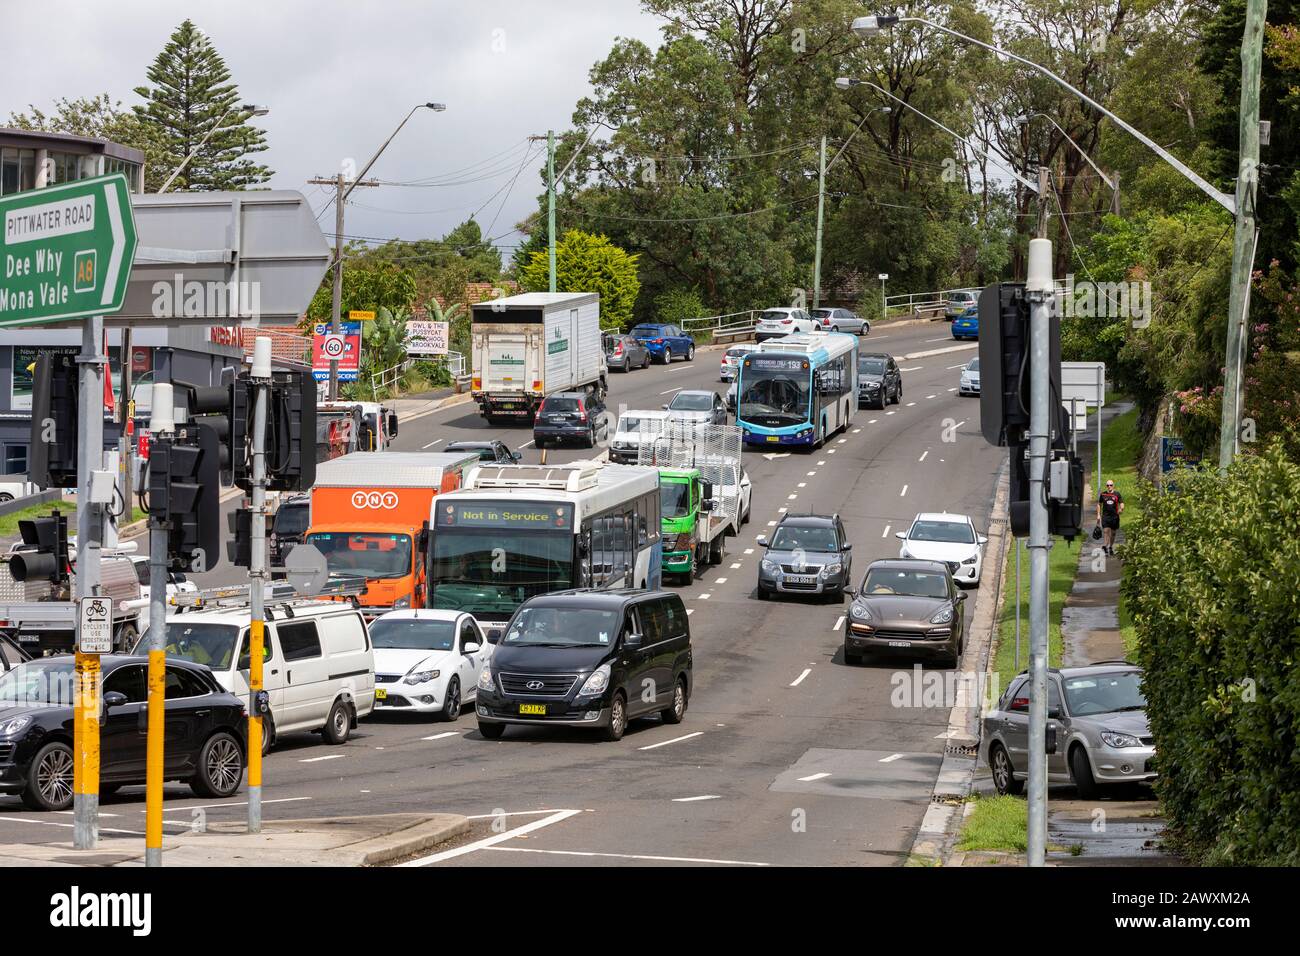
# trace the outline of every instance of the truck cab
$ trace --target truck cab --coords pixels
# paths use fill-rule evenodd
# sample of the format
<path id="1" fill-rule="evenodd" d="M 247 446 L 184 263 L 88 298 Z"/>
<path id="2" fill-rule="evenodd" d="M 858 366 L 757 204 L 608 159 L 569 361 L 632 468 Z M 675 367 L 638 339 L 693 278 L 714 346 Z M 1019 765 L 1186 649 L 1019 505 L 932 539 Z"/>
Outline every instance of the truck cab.
<path id="1" fill-rule="evenodd" d="M 318 464 L 358 451 L 373 452 L 388 450 L 398 433 L 398 420 L 395 412 L 378 402 L 359 402 L 340 401 L 318 403 L 316 415 L 316 452 Z"/>
<path id="2" fill-rule="evenodd" d="M 693 580 L 703 566 L 708 563 L 707 520 L 712 507 L 713 488 L 696 468 L 660 468 L 660 502 L 664 573 L 678 575 L 685 583 Z"/>

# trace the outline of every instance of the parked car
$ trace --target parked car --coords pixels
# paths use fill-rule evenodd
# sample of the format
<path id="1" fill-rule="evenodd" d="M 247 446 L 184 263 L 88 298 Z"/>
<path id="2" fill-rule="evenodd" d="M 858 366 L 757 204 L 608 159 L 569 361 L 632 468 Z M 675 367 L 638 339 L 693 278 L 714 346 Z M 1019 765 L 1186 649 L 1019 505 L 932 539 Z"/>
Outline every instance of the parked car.
<path id="1" fill-rule="evenodd" d="M 759 315 L 755 328 L 755 341 L 761 342 L 767 339 L 783 336 L 798 332 L 814 332 L 819 325 L 805 309 L 781 307 L 767 309 Z"/>
<path id="2" fill-rule="evenodd" d="M 979 585 L 982 572 L 982 549 L 988 538 L 977 532 L 969 515 L 943 513 L 918 513 L 907 531 L 896 532 L 896 537 L 903 542 L 900 548 L 900 558 L 943 562 L 947 565 L 955 581 L 959 584 Z"/>
<path id="3" fill-rule="evenodd" d="M 695 344 L 693 339 L 678 326 L 670 324 L 643 323 L 633 327 L 629 334 L 647 350 L 654 359 L 664 364 L 668 364 L 681 355 L 686 361 L 692 361 L 695 353 Z"/>
<path id="4" fill-rule="evenodd" d="M 5 475 L 0 482 L 0 503 L 6 503 L 16 499 L 38 494 L 42 489 L 27 479 L 25 475 Z"/>
<path id="5" fill-rule="evenodd" d="M 480 734 L 489 739 L 500 739 L 508 725 L 587 727 L 600 730 L 605 740 L 621 740 L 630 719 L 658 714 L 666 724 L 678 724 L 684 717 L 692 688 L 692 648 L 688 616 L 679 595 L 666 591 L 581 589 L 529 598 L 514 614 L 479 677 L 476 709 Z"/>
<path id="6" fill-rule="evenodd" d="M 551 443 L 557 444 L 568 441 L 576 442 L 593 449 L 598 441 L 608 439 L 609 425 L 604 414 L 605 406 L 602 400 L 593 393 L 561 392 L 547 397 L 539 408 L 534 424 L 533 434 L 536 447 L 541 450 Z"/>
<path id="7" fill-rule="evenodd" d="M 979 339 L 979 311 L 977 305 L 973 305 L 961 312 L 951 323 L 951 333 L 953 338 L 958 340 L 965 339 Z"/>
<path id="8" fill-rule="evenodd" d="M 54 656 L 23 662 L 0 676 L 0 793 L 15 794 L 32 810 L 64 811 L 73 803 L 73 745 L 74 657 Z M 165 688 L 164 779 L 186 782 L 199 797 L 224 799 L 236 794 L 244 773 L 247 714 L 243 703 L 217 682 L 207 668 L 182 661 L 168 662 Z M 102 672 L 102 713 L 100 735 L 100 797 L 107 796 L 124 786 L 145 784 L 147 736 L 141 732 L 142 713 L 147 710 L 148 664 L 135 656 L 104 655 L 99 659 Z"/>
<path id="9" fill-rule="evenodd" d="M 964 289 L 966 290 L 954 290 L 948 294 L 945 304 L 945 316 L 951 320 L 964 312 L 967 308 L 977 305 L 979 290 Z"/>
<path id="10" fill-rule="evenodd" d="M 607 366 L 611 370 L 629 371 L 635 368 L 647 368 L 652 360 L 650 350 L 632 334 L 614 334 L 606 333 L 602 338 Z"/>
<path id="11" fill-rule="evenodd" d="M 369 626 L 375 661 L 375 710 L 435 714 L 447 721 L 457 720 L 463 703 L 474 702 L 480 672 L 490 656 L 491 650 L 473 617 L 467 613 L 450 610 L 414 609 L 388 612 L 373 620 Z"/>
<path id="12" fill-rule="evenodd" d="M 661 407 L 668 412 L 672 420 L 696 424 L 727 424 L 727 410 L 722 400 L 715 392 L 706 390 L 689 390 L 683 389 L 675 394 L 672 400 Z"/>
<path id="13" fill-rule="evenodd" d="M 318 731 L 331 744 L 344 744 L 358 720 L 372 713 L 374 698 L 374 666 L 373 655 L 364 620 L 351 605 L 329 601 L 300 601 L 287 605 L 271 605 L 267 608 L 263 647 L 264 681 L 270 709 L 263 719 L 265 752 L 284 734 Z M 250 610 L 216 606 L 167 617 L 166 652 L 168 660 L 190 661 L 208 667 L 220 685 L 243 699 L 248 696 Z M 147 635 L 135 646 L 135 655 L 148 655 L 149 645 Z"/>
<path id="14" fill-rule="evenodd" d="M 744 355 L 757 350 L 758 346 L 754 344 L 742 344 L 728 348 L 721 357 L 719 375 L 721 381 L 735 382 L 739 363 Z"/>
<path id="15" fill-rule="evenodd" d="M 610 462 L 634 464 L 638 462 L 640 445 L 646 440 L 663 431 L 665 422 L 670 418 L 670 413 L 663 410 L 625 410 L 620 416 L 613 439 L 610 444 L 609 455 Z"/>
<path id="16" fill-rule="evenodd" d="M 836 307 L 834 308 L 816 308 L 811 311 L 811 315 L 817 321 L 821 331 L 832 331 L 849 333 L 861 336 L 869 335 L 870 327 L 869 322 L 850 310 Z"/>
<path id="17" fill-rule="evenodd" d="M 449 443 L 445 448 L 444 452 L 472 452 L 477 453 L 480 461 L 487 463 L 512 464 L 521 460 L 522 456 L 519 452 L 510 450 L 504 443 L 498 440 L 488 441 L 457 441 Z"/>
<path id="18" fill-rule="evenodd" d="M 844 661 L 850 665 L 862 663 L 868 654 L 877 651 L 936 658 L 949 666 L 957 666 L 964 648 L 964 603 L 967 595 L 958 589 L 946 565 L 939 561 L 876 560 L 869 566 L 860 586 L 855 592 L 844 625 Z"/>
<path id="19" fill-rule="evenodd" d="M 274 569 L 282 569 L 289 551 L 295 546 L 302 543 L 310 526 L 310 496 L 305 494 L 282 499 L 272 519 L 269 540 L 270 567 Z"/>
<path id="20" fill-rule="evenodd" d="M 1136 665 L 1120 661 L 1049 670 L 1047 674 L 1049 734 L 1055 728 L 1056 748 L 1047 758 L 1048 783 L 1073 783 L 1081 799 L 1093 799 L 1103 790 L 1117 784 L 1151 783 L 1157 776 L 1154 766 L 1155 744 L 1146 716 L 1146 699 L 1141 687 L 1142 671 Z M 1003 794 L 1020 794 L 1027 778 L 1028 757 L 1029 675 L 1023 672 L 1011 681 L 998 703 L 984 715 L 980 757 L 991 768 L 996 789 Z"/>
<path id="21" fill-rule="evenodd" d="M 901 371 L 892 356 L 884 353 L 869 353 L 859 356 L 859 406 L 869 406 L 882 409 L 888 404 L 901 402 L 902 390 Z"/>
<path id="22" fill-rule="evenodd" d="M 960 396 L 972 395 L 978 397 L 980 393 L 980 382 L 979 357 L 971 359 L 962 370 L 959 380 L 958 392 Z"/>
<path id="23" fill-rule="evenodd" d="M 737 382 L 733 380 L 728 388 L 724 399 L 724 403 L 729 413 L 735 416 L 737 408 Z"/>
<path id="24" fill-rule="evenodd" d="M 765 535 L 759 535 L 756 542 L 766 551 L 760 562 L 757 586 L 757 598 L 764 601 L 774 594 L 828 595 L 837 600 L 841 598 L 851 578 L 851 547 L 839 515 L 792 515 L 787 513 L 781 518 L 770 539 Z"/>

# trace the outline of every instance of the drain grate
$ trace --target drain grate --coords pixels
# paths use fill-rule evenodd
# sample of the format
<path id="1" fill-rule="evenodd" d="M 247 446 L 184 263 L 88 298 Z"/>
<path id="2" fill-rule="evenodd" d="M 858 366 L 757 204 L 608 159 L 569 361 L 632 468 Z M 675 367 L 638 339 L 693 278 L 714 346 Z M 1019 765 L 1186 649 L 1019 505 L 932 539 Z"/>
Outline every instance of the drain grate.
<path id="1" fill-rule="evenodd" d="M 946 746 L 944 751 L 945 755 L 955 756 L 974 757 L 978 756 L 978 745 L 953 745 L 951 744 Z"/>

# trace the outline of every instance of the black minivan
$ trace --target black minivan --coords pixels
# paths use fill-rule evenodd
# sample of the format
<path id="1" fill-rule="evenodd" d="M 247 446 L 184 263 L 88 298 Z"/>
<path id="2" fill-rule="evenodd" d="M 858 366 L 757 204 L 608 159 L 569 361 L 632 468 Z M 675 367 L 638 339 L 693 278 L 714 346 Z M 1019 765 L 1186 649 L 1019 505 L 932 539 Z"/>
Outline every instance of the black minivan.
<path id="1" fill-rule="evenodd" d="M 508 724 L 599 728 L 605 740 L 621 740 L 630 719 L 659 713 L 666 724 L 682 721 L 691 692 L 692 652 L 688 617 L 681 598 L 674 592 L 631 589 L 600 590 L 576 589 L 534 597 L 520 606 L 500 637 L 478 681 L 476 707 L 479 731 L 488 739 L 500 738 Z"/>

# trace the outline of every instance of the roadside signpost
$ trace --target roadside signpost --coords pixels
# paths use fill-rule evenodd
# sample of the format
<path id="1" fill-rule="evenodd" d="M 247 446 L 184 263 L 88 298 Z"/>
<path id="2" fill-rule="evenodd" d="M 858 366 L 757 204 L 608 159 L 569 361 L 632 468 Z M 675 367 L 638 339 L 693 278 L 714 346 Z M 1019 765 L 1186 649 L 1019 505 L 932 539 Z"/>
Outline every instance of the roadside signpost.
<path id="1" fill-rule="evenodd" d="M 359 374 L 362 333 L 360 321 L 347 321 L 340 323 L 341 333 L 330 332 L 330 323 L 317 323 L 314 328 L 313 349 L 313 374 L 317 381 L 329 380 L 331 362 L 337 362 L 338 381 L 345 382 L 356 381 Z"/>
<path id="2" fill-rule="evenodd" d="M 111 599 L 104 597 L 90 596 L 81 598 L 78 603 L 78 623 L 77 632 L 78 652 L 85 654 L 103 654 L 112 652 L 112 616 Z"/>

